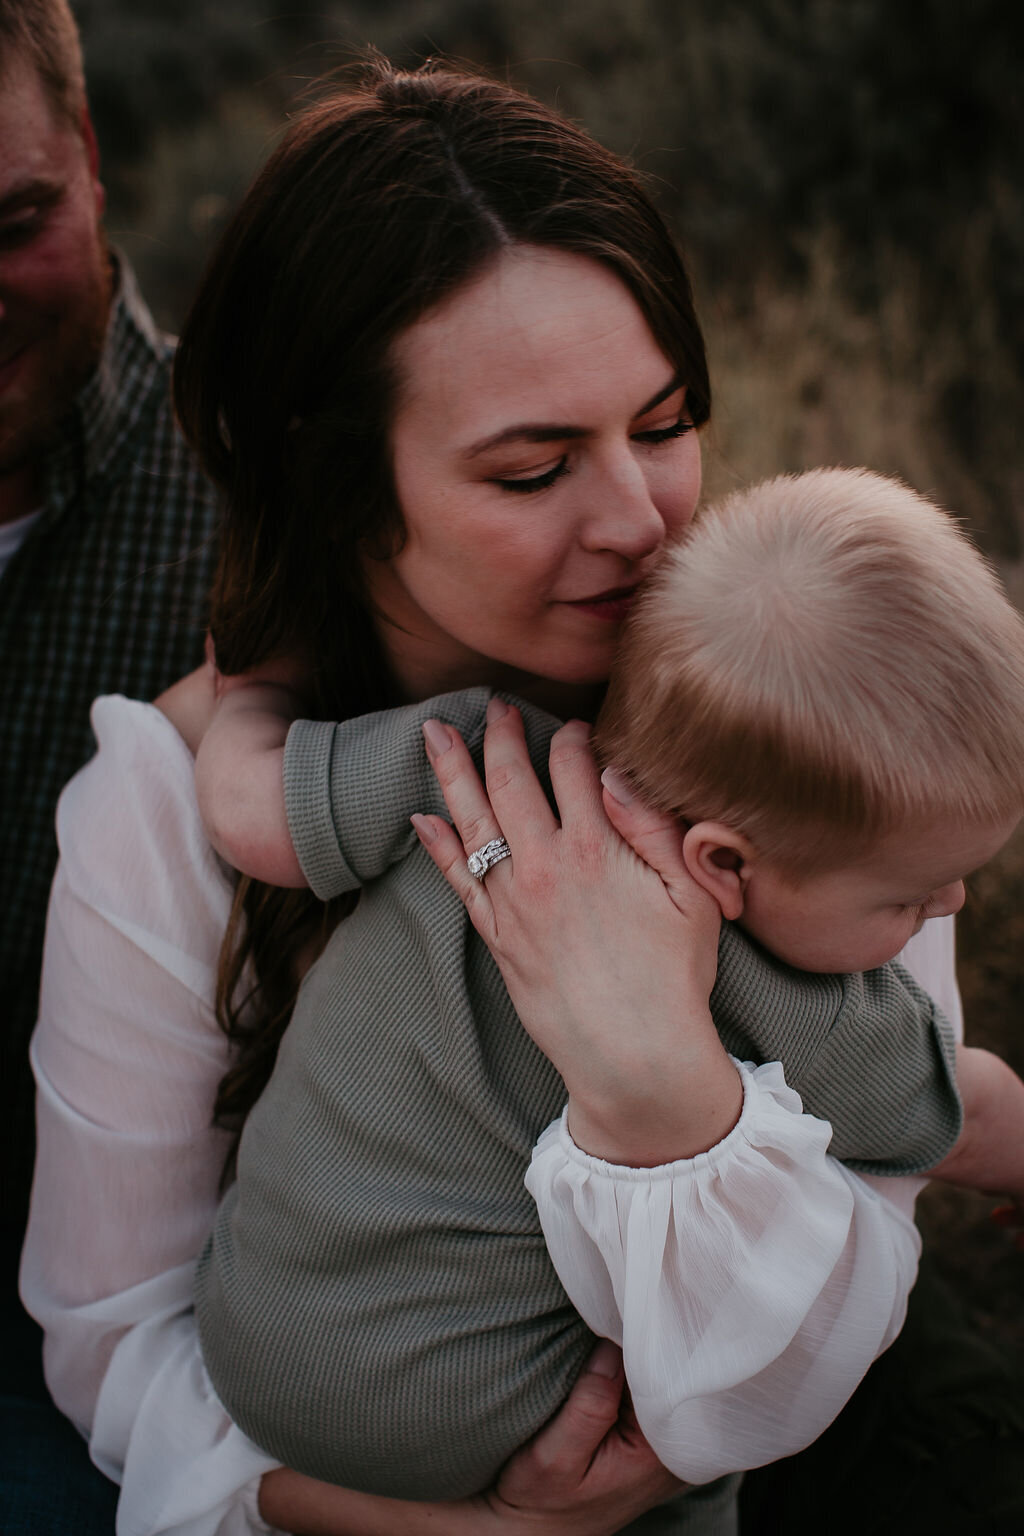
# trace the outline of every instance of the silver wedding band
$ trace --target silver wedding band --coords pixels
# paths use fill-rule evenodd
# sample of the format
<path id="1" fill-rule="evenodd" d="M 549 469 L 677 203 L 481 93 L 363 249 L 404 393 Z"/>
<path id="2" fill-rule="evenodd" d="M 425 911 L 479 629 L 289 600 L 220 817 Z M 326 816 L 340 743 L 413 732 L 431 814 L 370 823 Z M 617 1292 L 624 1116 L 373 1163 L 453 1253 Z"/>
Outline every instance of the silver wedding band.
<path id="1" fill-rule="evenodd" d="M 482 881 L 492 866 L 511 855 L 511 850 L 503 836 L 490 841 L 469 855 L 467 861 L 469 872 L 478 880 Z"/>

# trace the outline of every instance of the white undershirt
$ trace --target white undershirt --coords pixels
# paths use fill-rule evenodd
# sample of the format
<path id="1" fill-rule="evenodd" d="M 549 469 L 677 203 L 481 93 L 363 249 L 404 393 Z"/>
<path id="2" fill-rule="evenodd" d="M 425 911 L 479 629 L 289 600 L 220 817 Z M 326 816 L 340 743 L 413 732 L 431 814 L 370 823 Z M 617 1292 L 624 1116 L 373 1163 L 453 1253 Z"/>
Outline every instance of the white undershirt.
<path id="1" fill-rule="evenodd" d="M 122 1483 L 117 1536 L 247 1536 L 267 1530 L 255 1506 L 261 1474 L 275 1465 L 231 1423 L 214 1394 L 200 1356 L 191 1302 L 193 1264 L 212 1224 L 227 1141 L 210 1127 L 213 1098 L 228 1056 L 212 1005 L 218 952 L 232 897 L 232 886 L 203 833 L 194 797 L 192 756 L 157 708 L 114 697 L 93 706 L 99 753 L 68 785 L 57 811 L 61 858 L 51 899 L 39 1022 L 31 1048 L 38 1086 L 38 1157 L 21 1283 L 26 1306 L 44 1327 L 46 1379 L 58 1404 L 88 1437 L 96 1463 Z M 643 1422 L 663 1458 L 699 1475 L 775 1457 L 816 1437 L 902 1323 L 920 1244 L 909 1216 L 920 1180 L 861 1180 L 823 1154 L 828 1130 L 800 1110 L 777 1065 L 746 1074 L 742 1121 L 719 1146 L 693 1160 L 653 1170 L 613 1169 L 577 1150 L 559 1121 L 541 1137 L 530 1177 L 556 1263 L 591 1325 L 624 1342 L 630 1384 Z M 958 1020 L 949 924 L 928 926 L 907 963 Z M 674 1232 L 686 1236 L 683 1264 Z"/>

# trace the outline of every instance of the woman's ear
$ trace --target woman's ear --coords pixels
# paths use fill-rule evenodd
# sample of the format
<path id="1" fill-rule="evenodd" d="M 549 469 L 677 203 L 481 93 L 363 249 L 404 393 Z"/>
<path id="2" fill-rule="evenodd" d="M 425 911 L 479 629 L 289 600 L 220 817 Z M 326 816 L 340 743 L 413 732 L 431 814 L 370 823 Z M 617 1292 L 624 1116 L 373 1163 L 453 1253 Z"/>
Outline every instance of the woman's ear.
<path id="1" fill-rule="evenodd" d="M 690 826 L 683 839 L 683 856 L 691 877 L 716 900 L 725 919 L 735 921 L 743 914 L 745 889 L 756 856 L 754 846 L 741 834 L 721 822 L 703 821 Z"/>

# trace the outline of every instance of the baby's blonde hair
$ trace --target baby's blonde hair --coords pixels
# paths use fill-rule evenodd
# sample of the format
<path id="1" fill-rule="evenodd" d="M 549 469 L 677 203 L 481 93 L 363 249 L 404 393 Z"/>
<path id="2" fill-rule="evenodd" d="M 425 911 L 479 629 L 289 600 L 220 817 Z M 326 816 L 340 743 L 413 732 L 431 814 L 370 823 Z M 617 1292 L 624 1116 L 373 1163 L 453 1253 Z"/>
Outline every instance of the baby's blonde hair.
<path id="1" fill-rule="evenodd" d="M 689 821 L 720 820 L 745 834 L 761 853 L 795 875 L 849 860 L 866 837 L 941 815 L 965 822 L 1006 819 L 1024 809 L 1024 619 L 1014 610 L 986 562 L 947 513 L 900 483 L 864 470 L 828 469 L 779 478 L 733 494 L 699 517 L 666 557 L 630 619 L 595 736 L 600 757 L 626 773 L 646 800 Z"/>

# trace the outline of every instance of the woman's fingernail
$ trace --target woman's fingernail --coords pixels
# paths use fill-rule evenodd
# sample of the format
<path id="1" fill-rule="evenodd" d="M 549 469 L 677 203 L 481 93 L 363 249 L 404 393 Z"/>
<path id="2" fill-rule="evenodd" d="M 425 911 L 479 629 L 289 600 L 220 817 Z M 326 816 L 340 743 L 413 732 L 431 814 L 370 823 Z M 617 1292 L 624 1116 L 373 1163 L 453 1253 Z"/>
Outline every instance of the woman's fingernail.
<path id="1" fill-rule="evenodd" d="M 419 839 L 424 846 L 428 846 L 436 840 L 437 834 L 429 820 L 421 814 L 415 813 L 410 816 L 410 821 Z"/>
<path id="2" fill-rule="evenodd" d="M 494 723 L 508 713 L 508 705 L 498 697 L 492 697 L 487 706 L 486 717 L 488 723 Z"/>
<path id="3" fill-rule="evenodd" d="M 422 730 L 429 750 L 434 757 L 442 755 L 452 746 L 452 736 L 449 730 L 441 721 L 430 719 L 423 723 Z"/>
<path id="4" fill-rule="evenodd" d="M 613 768 L 609 767 L 601 775 L 601 783 L 613 800 L 624 806 L 632 804 L 637 797 L 628 783 L 622 775 Z"/>
<path id="5" fill-rule="evenodd" d="M 603 1340 L 598 1345 L 588 1360 L 586 1368 L 588 1372 L 610 1379 L 614 1378 L 619 1374 L 621 1363 L 621 1353 L 618 1347 L 609 1341 Z"/>

